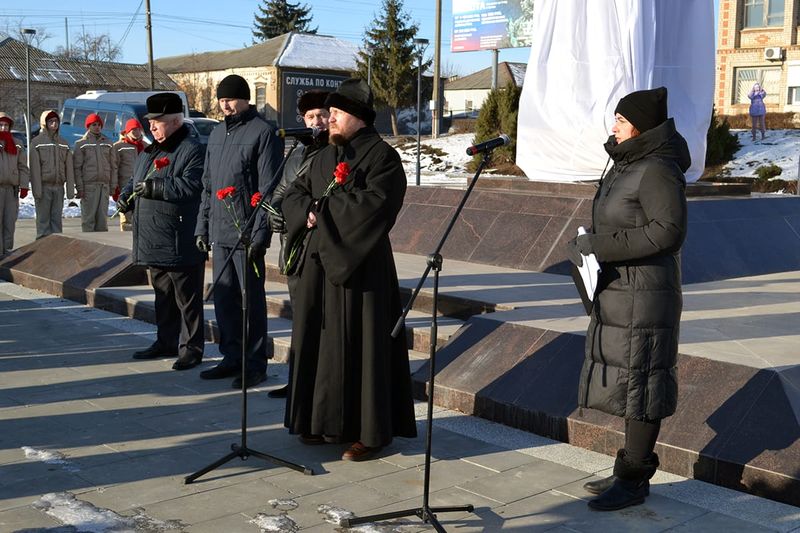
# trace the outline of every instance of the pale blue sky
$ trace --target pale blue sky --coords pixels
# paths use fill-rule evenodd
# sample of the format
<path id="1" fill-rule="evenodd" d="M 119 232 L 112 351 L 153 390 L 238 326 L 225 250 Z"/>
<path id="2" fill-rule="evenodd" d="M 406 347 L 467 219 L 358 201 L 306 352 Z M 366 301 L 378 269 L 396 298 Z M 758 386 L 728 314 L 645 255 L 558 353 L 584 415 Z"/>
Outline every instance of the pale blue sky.
<path id="1" fill-rule="evenodd" d="M 74 37 L 83 28 L 90 33 L 109 33 L 115 41 L 122 41 L 124 62 L 144 63 L 147 59 L 143 0 L 83 0 L 79 2 L 59 0 L 37 0 L 31 3 L 3 1 L 0 10 L 0 30 L 8 23 L 14 26 L 21 20 L 24 27 L 44 27 L 51 36 L 42 46 L 48 52 L 65 43 L 65 17 L 69 20 L 70 35 Z M 261 0 L 226 0 L 222 3 L 202 0 L 151 0 L 153 19 L 154 53 L 155 58 L 206 51 L 237 48 L 250 43 L 253 15 Z M 313 23 L 320 33 L 359 43 L 366 27 L 371 24 L 381 0 L 299 0 L 312 7 Z M 491 66 L 491 51 L 450 53 L 452 0 L 442 0 L 442 51 L 443 73 L 451 71 L 464 75 Z M 435 0 L 404 0 L 405 10 L 420 27 L 420 37 L 434 41 Z M 499 61 L 528 62 L 529 48 L 500 50 Z M 719 0 L 714 0 L 716 15 Z M 427 56 L 433 55 L 430 47 Z"/>

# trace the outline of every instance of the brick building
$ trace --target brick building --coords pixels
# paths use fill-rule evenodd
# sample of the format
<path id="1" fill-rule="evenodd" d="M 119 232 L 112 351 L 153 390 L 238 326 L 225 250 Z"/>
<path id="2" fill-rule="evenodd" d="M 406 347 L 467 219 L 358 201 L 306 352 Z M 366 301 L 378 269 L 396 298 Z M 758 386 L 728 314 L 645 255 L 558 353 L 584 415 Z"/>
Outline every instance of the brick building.
<path id="1" fill-rule="evenodd" d="M 797 39 L 800 22 L 800 0 L 720 0 L 719 5 L 716 87 L 714 102 L 718 113 L 727 115 L 747 113 L 749 106 L 748 94 L 755 82 L 761 83 L 768 95 L 765 101 L 768 112 L 800 112 L 800 44 Z"/>

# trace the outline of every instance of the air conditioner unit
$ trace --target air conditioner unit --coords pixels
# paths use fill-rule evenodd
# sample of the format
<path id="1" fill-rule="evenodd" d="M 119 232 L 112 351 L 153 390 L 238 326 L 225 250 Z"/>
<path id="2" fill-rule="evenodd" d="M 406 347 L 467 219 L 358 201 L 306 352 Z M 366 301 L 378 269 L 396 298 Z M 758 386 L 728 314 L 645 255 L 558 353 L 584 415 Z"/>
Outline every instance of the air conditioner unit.
<path id="1" fill-rule="evenodd" d="M 764 59 L 771 61 L 778 61 L 782 60 L 783 56 L 783 49 L 780 47 L 768 47 L 764 49 Z"/>

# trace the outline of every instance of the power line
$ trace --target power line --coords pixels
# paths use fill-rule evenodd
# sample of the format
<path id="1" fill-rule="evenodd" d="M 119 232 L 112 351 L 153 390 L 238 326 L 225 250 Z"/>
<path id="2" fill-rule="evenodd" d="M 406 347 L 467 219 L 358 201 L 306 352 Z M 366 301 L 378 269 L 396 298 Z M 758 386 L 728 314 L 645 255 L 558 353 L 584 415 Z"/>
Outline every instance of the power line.
<path id="1" fill-rule="evenodd" d="M 133 26 L 134 22 L 139 14 L 144 1 L 145 0 L 140 0 L 139 6 L 138 6 L 136 11 L 130 21 L 130 22 L 118 44 L 119 47 L 121 48 L 127 37 L 130 31 Z"/>

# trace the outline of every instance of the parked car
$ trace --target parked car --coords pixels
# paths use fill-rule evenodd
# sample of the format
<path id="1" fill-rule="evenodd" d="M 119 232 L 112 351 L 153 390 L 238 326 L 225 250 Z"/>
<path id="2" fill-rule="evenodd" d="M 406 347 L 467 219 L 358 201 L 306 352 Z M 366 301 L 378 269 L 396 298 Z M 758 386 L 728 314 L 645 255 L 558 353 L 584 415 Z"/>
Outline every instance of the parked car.
<path id="1" fill-rule="evenodd" d="M 149 131 L 149 121 L 144 118 L 146 112 L 146 99 L 158 91 L 123 92 L 90 91 L 76 98 L 65 100 L 61 116 L 61 133 L 71 147 L 86 133 L 85 120 L 92 112 L 100 115 L 103 121 L 102 133 L 113 141 L 118 140 L 120 132 L 129 118 L 136 118 L 141 123 L 144 131 L 144 142 L 153 143 Z M 184 93 L 180 91 L 174 91 L 180 96 L 184 103 L 184 115 L 188 118 L 188 104 Z"/>
<path id="2" fill-rule="evenodd" d="M 192 117 L 194 118 L 184 119 L 184 123 L 188 125 L 192 136 L 196 138 L 202 144 L 207 145 L 210 133 L 219 122 L 219 121 L 210 118 Z"/>

